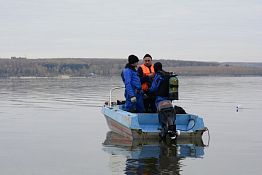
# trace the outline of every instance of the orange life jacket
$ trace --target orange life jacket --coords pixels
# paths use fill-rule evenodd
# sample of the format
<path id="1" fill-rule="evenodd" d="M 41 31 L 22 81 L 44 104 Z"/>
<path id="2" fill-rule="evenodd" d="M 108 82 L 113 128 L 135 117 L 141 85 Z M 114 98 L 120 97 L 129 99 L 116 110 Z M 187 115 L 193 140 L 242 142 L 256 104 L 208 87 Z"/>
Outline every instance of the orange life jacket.
<path id="1" fill-rule="evenodd" d="M 155 66 L 151 65 L 150 68 L 149 70 L 149 67 L 148 67 L 143 64 L 139 67 L 141 67 L 143 72 L 143 76 L 148 76 L 152 73 L 155 74 L 154 67 Z M 142 84 L 142 88 L 145 92 L 146 91 L 149 89 L 149 82 L 145 82 Z"/>

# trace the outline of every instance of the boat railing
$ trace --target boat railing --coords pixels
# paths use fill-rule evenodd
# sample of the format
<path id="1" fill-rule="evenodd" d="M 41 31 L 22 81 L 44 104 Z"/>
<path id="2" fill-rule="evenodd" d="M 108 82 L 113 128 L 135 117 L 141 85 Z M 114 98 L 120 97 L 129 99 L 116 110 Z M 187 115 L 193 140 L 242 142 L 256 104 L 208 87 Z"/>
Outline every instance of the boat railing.
<path id="1" fill-rule="evenodd" d="M 117 86 L 119 87 L 115 87 L 111 89 L 110 88 L 109 102 L 109 107 L 112 107 L 112 97 L 113 91 L 120 89 L 126 88 L 123 86 Z"/>

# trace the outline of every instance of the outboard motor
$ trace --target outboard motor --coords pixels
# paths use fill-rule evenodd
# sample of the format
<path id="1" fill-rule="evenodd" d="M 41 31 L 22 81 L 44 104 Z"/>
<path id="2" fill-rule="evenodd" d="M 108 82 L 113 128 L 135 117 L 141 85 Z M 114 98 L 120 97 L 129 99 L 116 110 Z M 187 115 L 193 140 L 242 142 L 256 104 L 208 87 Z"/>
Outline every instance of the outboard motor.
<path id="1" fill-rule="evenodd" d="M 165 101 L 161 101 L 158 106 L 158 115 L 159 121 L 162 127 L 162 129 L 160 135 L 161 140 L 165 140 L 167 135 L 168 134 L 171 139 L 175 139 L 177 135 L 176 134 L 176 124 L 175 122 L 176 118 L 176 114 L 174 109 L 170 100 L 163 100 Z"/>

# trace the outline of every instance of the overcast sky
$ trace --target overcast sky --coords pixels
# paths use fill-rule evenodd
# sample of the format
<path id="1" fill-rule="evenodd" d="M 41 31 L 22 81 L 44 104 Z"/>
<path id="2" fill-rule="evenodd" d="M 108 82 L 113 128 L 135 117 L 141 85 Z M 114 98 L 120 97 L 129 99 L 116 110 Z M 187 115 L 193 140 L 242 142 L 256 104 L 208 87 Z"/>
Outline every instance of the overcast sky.
<path id="1" fill-rule="evenodd" d="M 17 0 L 0 0 L 0 58 L 15 56 L 25 56 L 29 58 L 62 57 L 82 57 L 115 58 L 125 58 L 130 54 L 135 54 L 140 57 L 149 52 L 156 59 L 171 59 L 205 61 L 257 61 L 262 62 L 262 0 L 129 0 Z"/>

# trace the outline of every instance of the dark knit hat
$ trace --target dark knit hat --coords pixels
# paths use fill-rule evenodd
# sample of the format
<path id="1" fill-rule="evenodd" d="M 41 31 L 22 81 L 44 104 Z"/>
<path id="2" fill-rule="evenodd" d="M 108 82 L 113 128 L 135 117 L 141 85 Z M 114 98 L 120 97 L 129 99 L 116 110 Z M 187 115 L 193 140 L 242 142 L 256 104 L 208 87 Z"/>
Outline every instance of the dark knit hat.
<path id="1" fill-rule="evenodd" d="M 133 55 L 129 55 L 128 60 L 129 65 L 130 64 L 135 64 L 133 63 L 139 62 L 139 60 L 137 56 Z"/>
<path id="2" fill-rule="evenodd" d="M 162 64 L 160 62 L 156 62 L 154 65 L 154 69 L 156 73 L 157 72 L 162 71 Z"/>

